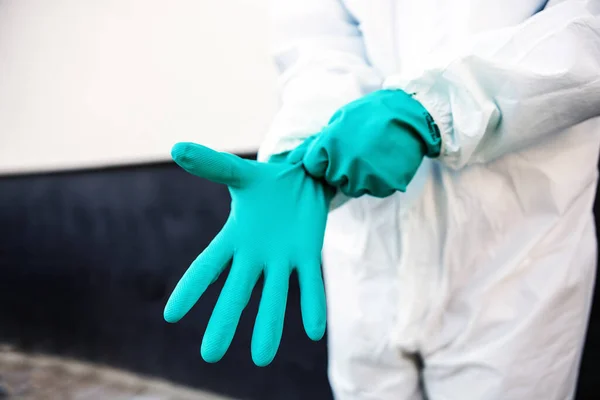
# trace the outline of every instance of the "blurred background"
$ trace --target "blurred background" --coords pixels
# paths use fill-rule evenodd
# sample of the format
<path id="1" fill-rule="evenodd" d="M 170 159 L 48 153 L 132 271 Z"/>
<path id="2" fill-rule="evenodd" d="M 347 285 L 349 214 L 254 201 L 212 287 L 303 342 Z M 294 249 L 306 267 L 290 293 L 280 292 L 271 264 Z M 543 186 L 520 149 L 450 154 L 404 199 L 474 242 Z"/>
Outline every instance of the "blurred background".
<path id="1" fill-rule="evenodd" d="M 224 278 L 213 285 L 190 315 L 176 325 L 165 324 L 161 314 L 168 295 L 192 259 L 203 250 L 225 221 L 229 208 L 229 195 L 224 187 L 187 175 L 170 161 L 169 150 L 176 141 L 193 141 L 252 159 L 278 105 L 275 78 L 268 52 L 267 0 L 226 0 L 222 1 L 160 0 L 0 0 L 0 398 L 39 399 L 332 399 L 326 375 L 327 357 L 326 340 L 314 344 L 305 337 L 299 312 L 297 283 L 292 284 L 282 345 L 275 361 L 268 368 L 257 368 L 251 362 L 249 348 L 259 290 L 255 292 L 229 352 L 219 364 L 205 364 L 198 353 L 201 339 Z M 580 376 L 578 399 L 600 399 L 600 385 L 596 373 L 600 351 L 600 299 L 596 295 Z"/>

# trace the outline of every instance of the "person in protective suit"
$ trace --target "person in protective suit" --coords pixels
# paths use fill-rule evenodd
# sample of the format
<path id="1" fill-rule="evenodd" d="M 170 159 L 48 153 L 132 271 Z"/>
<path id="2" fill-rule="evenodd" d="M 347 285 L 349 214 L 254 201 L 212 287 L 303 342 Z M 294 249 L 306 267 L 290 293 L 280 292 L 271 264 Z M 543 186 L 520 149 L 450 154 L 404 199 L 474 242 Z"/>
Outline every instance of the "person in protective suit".
<path id="1" fill-rule="evenodd" d="M 324 335 L 326 292 L 329 354 L 329 375 L 336 399 L 381 400 L 453 399 L 554 400 L 573 398 L 595 279 L 596 241 L 592 209 L 598 177 L 597 166 L 600 144 L 600 1 L 554 0 L 459 0 L 277 0 L 273 2 L 274 49 L 281 87 L 281 107 L 259 152 L 259 162 L 243 160 L 193 144 L 177 144 L 172 157 L 188 171 L 230 186 L 233 210 L 222 232 L 181 279 L 164 311 L 166 320 L 174 323 L 189 310 L 209 284 L 230 264 L 230 273 L 210 321 L 201 348 L 206 361 L 218 361 L 228 348 L 240 315 L 258 278 L 264 274 L 265 284 L 252 342 L 252 356 L 257 365 L 266 365 L 274 358 L 281 335 L 289 274 L 298 270 L 305 329 L 315 341 Z M 325 291 L 320 273 L 322 245 Z"/>

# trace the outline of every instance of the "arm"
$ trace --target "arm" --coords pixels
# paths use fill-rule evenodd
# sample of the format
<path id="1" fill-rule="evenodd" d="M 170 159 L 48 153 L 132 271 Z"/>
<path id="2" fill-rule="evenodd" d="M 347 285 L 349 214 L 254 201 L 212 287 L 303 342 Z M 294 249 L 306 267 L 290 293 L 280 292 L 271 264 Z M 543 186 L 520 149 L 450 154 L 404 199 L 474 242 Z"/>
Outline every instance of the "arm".
<path id="1" fill-rule="evenodd" d="M 441 131 L 442 143 L 441 161 L 453 168 L 460 168 L 471 163 L 487 162 L 508 152 L 517 150 L 600 114 L 600 0 L 579 1 L 568 0 L 544 10 L 518 26 L 487 33 L 475 37 L 452 57 L 444 57 L 450 62 L 433 61 L 416 76 L 391 76 L 383 86 L 402 88 L 416 97 L 431 114 Z"/>
<path id="2" fill-rule="evenodd" d="M 371 67 L 366 59 L 362 37 L 357 27 L 357 23 L 338 0 L 273 0 L 272 11 L 275 62 L 279 73 L 279 81 L 281 89 L 281 107 L 273 122 L 264 142 L 259 151 L 259 159 L 264 161 L 272 155 L 288 151 L 296 147 L 307 137 L 320 131 L 327 123 L 336 110 L 353 100 L 380 88 L 383 78 Z"/>

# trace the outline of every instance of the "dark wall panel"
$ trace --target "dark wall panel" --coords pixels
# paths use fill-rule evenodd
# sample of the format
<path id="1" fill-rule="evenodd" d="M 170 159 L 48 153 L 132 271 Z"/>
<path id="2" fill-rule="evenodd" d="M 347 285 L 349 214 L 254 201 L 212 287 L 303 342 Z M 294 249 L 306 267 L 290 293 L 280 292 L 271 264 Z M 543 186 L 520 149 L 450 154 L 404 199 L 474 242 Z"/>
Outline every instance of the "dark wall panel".
<path id="1" fill-rule="evenodd" d="M 199 349 L 204 329 L 226 276 L 213 285 L 192 312 L 178 324 L 166 324 L 162 318 L 162 311 L 169 293 L 189 264 L 220 229 L 229 212 L 229 196 L 225 187 L 191 176 L 172 164 L 158 166 L 9 178 L 0 179 L 0 341 L 10 342 L 27 351 L 39 351 L 99 362 L 246 399 L 330 399 L 331 395 L 326 376 L 326 340 L 315 343 L 305 337 L 299 312 L 299 294 L 296 280 L 292 282 L 282 345 L 274 363 L 266 368 L 255 368 L 250 359 L 250 340 L 260 292 L 256 291 L 241 321 L 239 330 L 227 355 L 218 364 L 207 364 L 200 358 Z"/>
<path id="2" fill-rule="evenodd" d="M 269 368 L 256 368 L 251 362 L 249 348 L 259 291 L 255 292 L 229 352 L 219 364 L 206 364 L 200 359 L 199 348 L 205 327 L 225 277 L 212 286 L 193 311 L 178 324 L 169 325 L 162 320 L 162 310 L 170 291 L 191 261 L 209 242 L 225 221 L 229 208 L 229 198 L 226 188 L 186 174 L 173 164 L 70 173 L 0 178 L 0 341 L 9 342 L 26 351 L 39 351 L 103 363 L 246 399 L 268 400 L 273 399 L 331 399 L 331 394 L 326 375 L 326 340 L 314 344 L 304 335 L 299 309 L 299 295 L 295 277 L 292 283 L 282 345 L 278 356 Z M 600 382 L 596 379 L 600 346 L 600 305 L 593 310 L 582 367 L 578 399 L 600 399 Z M 600 303 L 597 292 L 595 304 Z"/>

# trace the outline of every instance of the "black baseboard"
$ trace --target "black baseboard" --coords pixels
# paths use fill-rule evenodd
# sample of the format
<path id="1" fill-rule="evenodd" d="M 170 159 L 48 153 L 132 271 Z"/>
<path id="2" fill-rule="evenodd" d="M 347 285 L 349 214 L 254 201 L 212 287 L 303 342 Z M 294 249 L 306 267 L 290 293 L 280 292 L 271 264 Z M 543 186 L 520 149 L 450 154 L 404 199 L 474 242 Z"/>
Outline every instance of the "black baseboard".
<path id="1" fill-rule="evenodd" d="M 228 354 L 218 364 L 207 364 L 200 359 L 199 350 L 203 332 L 225 277 L 212 286 L 193 311 L 177 325 L 166 324 L 162 318 L 162 311 L 169 292 L 190 263 L 220 229 L 229 211 L 229 196 L 226 188 L 189 175 L 170 162 L 158 165 L 0 178 L 0 341 L 8 342 L 25 351 L 50 353 L 106 364 L 245 399 L 308 399 L 315 400 L 332 398 L 326 375 L 326 341 L 312 342 L 304 335 L 299 309 L 299 294 L 296 280 L 292 282 L 282 345 L 275 361 L 266 369 L 252 365 L 249 350 L 259 291 L 255 292 Z M 597 290 L 580 377 L 578 400 L 600 398 L 600 381 L 596 378 L 600 351 L 600 298 Z"/>
<path id="2" fill-rule="evenodd" d="M 15 177 L 0 179 L 0 341 L 8 342 L 25 351 L 51 353 L 102 363 L 245 399 L 331 399 L 331 394 L 326 375 L 326 341 L 312 342 L 304 335 L 299 310 L 299 294 L 296 280 L 292 282 L 284 335 L 279 353 L 272 365 L 266 368 L 255 368 L 250 359 L 250 340 L 260 292 L 256 290 L 229 351 L 223 360 L 216 364 L 207 364 L 200 358 L 199 349 L 205 327 L 225 277 L 211 287 L 195 309 L 178 324 L 166 324 L 162 318 L 162 311 L 169 293 L 189 264 L 220 229 L 229 212 L 229 195 L 225 187 L 191 176 L 170 163 L 161 165 Z"/>

